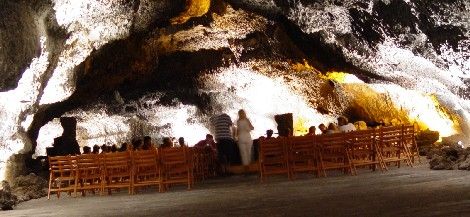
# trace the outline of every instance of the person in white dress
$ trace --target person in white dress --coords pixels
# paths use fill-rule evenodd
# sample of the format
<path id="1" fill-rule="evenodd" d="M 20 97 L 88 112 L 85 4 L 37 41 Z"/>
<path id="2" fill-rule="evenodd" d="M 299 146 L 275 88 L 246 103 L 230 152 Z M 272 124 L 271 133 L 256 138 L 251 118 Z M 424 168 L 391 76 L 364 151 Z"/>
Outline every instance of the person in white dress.
<path id="1" fill-rule="evenodd" d="M 240 151 L 240 155 L 242 163 L 244 166 L 245 173 L 249 172 L 248 171 L 248 167 L 251 163 L 252 155 L 253 142 L 250 131 L 254 130 L 254 128 L 247 116 L 244 110 L 239 110 L 238 112 L 239 118 L 237 121 L 237 128 L 238 146 Z"/>

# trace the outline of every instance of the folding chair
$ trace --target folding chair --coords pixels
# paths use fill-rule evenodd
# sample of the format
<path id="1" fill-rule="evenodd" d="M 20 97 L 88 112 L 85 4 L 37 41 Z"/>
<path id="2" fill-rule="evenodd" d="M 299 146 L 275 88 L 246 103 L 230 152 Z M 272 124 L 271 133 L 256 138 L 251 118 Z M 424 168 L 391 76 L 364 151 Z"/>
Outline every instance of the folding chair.
<path id="1" fill-rule="evenodd" d="M 412 163 L 415 163 L 415 157 L 419 158 L 418 159 L 418 162 L 421 163 L 418 146 L 417 147 L 415 130 L 414 126 L 402 126 L 402 141 L 405 147 L 406 147 L 411 159 Z"/>
<path id="2" fill-rule="evenodd" d="M 193 181 L 193 166 L 190 158 L 189 151 L 187 147 L 178 147 L 176 148 L 160 148 L 159 151 L 160 158 L 162 169 L 162 182 L 165 190 L 167 190 L 170 184 L 186 184 L 189 191 L 192 187 Z"/>
<path id="3" fill-rule="evenodd" d="M 347 147 L 344 136 L 344 133 L 333 133 L 335 134 L 317 135 L 315 142 L 319 145 L 320 149 L 319 155 L 320 157 L 320 167 L 322 171 L 324 177 L 326 177 L 326 171 L 331 170 L 341 170 L 345 173 L 350 173 L 348 174 L 354 175 L 352 162 Z"/>
<path id="4" fill-rule="evenodd" d="M 376 141 L 375 129 L 370 129 L 368 130 L 363 130 L 350 132 L 345 134 L 345 140 L 348 144 L 348 148 L 355 174 L 357 175 L 357 167 L 362 167 L 367 166 L 374 170 L 378 166 L 382 171 L 387 170 L 387 168 L 383 160 L 382 154 L 378 149 Z"/>
<path id="5" fill-rule="evenodd" d="M 103 178 L 101 192 L 102 194 L 108 188 L 108 194 L 111 194 L 111 190 L 116 189 L 127 188 L 129 193 L 132 194 L 133 172 L 131 161 L 131 152 L 126 151 L 126 152 L 107 153 L 101 154 L 103 157 Z"/>
<path id="6" fill-rule="evenodd" d="M 290 147 L 289 150 L 289 163 L 292 177 L 295 178 L 297 173 L 304 172 L 308 172 L 315 173 L 319 178 L 320 174 L 320 164 L 321 166 L 319 155 L 319 151 L 314 141 L 315 137 L 313 136 L 302 136 L 298 137 L 288 137 Z"/>
<path id="7" fill-rule="evenodd" d="M 60 197 L 61 192 L 68 192 L 70 195 L 73 190 L 76 197 L 77 171 L 76 164 L 76 160 L 75 156 L 66 156 L 49 157 L 49 170 L 50 176 L 49 178 L 48 197 L 49 200 L 51 192 L 56 192 L 57 198 L 61 198 Z"/>
<path id="8" fill-rule="evenodd" d="M 150 150 L 136 151 L 132 152 L 133 172 L 134 177 L 132 187 L 132 193 L 135 194 L 135 190 L 137 187 L 148 186 L 155 186 L 160 193 L 162 190 L 162 186 L 161 171 L 157 151 L 155 148 Z"/>
<path id="9" fill-rule="evenodd" d="M 103 179 L 101 160 L 102 155 L 94 154 L 86 154 L 77 156 L 77 180 L 76 191 L 81 191 L 83 197 L 85 194 L 88 189 L 95 195 L 95 190 L 101 190 L 102 183 Z"/>
<path id="10" fill-rule="evenodd" d="M 378 130 L 379 137 L 378 138 L 378 147 L 382 154 L 385 164 L 395 163 L 399 168 L 401 164 L 401 161 L 405 161 L 409 167 L 413 165 L 410 159 L 410 152 L 407 146 L 403 142 L 402 127 L 398 126 L 392 126 L 390 127 L 383 127 Z"/>
<path id="11" fill-rule="evenodd" d="M 265 177 L 269 175 L 283 174 L 287 175 L 290 180 L 291 178 L 290 173 L 289 160 L 287 148 L 287 144 L 288 140 L 285 138 L 275 138 L 271 139 L 260 139 L 259 156 L 259 166 L 261 182 L 264 182 Z"/>

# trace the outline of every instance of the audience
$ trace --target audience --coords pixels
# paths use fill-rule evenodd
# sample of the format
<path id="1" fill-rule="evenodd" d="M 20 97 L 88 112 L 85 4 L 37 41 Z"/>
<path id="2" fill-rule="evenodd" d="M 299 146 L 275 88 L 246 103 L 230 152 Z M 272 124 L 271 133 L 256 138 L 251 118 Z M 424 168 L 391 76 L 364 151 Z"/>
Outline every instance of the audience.
<path id="1" fill-rule="evenodd" d="M 178 143 L 180 147 L 187 147 L 186 143 L 185 142 L 184 137 L 179 137 L 178 139 Z"/>
<path id="2" fill-rule="evenodd" d="M 124 152 L 128 150 L 128 145 L 125 141 L 123 144 L 122 142 L 120 149 L 119 147 L 119 152 Z"/>
<path id="3" fill-rule="evenodd" d="M 322 123 L 318 126 L 318 128 L 321 132 L 321 134 L 327 134 L 327 130 L 328 130 L 326 126 Z"/>
<path id="4" fill-rule="evenodd" d="M 173 147 L 173 144 L 170 137 L 164 137 L 163 139 L 163 143 L 159 146 L 162 148 L 169 148 Z"/>
<path id="5" fill-rule="evenodd" d="M 337 118 L 338 123 L 339 127 L 339 131 L 342 132 L 347 132 L 356 131 L 356 127 L 351 123 L 349 123 L 347 118 L 343 116 L 341 116 Z"/>
<path id="6" fill-rule="evenodd" d="M 89 146 L 85 146 L 81 149 L 83 149 L 83 154 L 91 154 L 91 148 Z"/>
<path id="7" fill-rule="evenodd" d="M 92 155 L 93 154 L 99 154 L 100 149 L 99 145 L 95 144 L 93 147 Z"/>
<path id="8" fill-rule="evenodd" d="M 133 148 L 134 152 L 136 150 L 142 150 L 143 143 L 142 139 L 135 139 L 132 143 Z"/>
<path id="9" fill-rule="evenodd" d="M 308 133 L 304 136 L 314 136 L 315 134 L 316 129 L 315 126 L 310 126 L 308 130 Z"/>
<path id="10" fill-rule="evenodd" d="M 266 139 L 270 139 L 274 137 L 272 137 L 273 135 L 273 130 L 269 129 L 266 131 Z"/>
<path id="11" fill-rule="evenodd" d="M 113 145 L 111 145 L 110 149 L 109 147 L 110 152 L 112 152 L 113 153 L 118 151 L 117 147 L 114 143 Z"/>
<path id="12" fill-rule="evenodd" d="M 328 126 L 328 128 L 326 134 L 331 134 L 340 132 L 336 124 L 334 123 L 330 123 Z"/>
<path id="13" fill-rule="evenodd" d="M 216 144 L 212 135 L 211 134 L 207 134 L 205 139 L 200 141 L 196 144 L 193 146 L 196 148 L 202 148 L 209 147 L 213 150 L 216 151 L 217 149 Z"/>
<path id="14" fill-rule="evenodd" d="M 105 144 L 104 143 L 101 147 L 101 153 L 107 153 L 108 151 L 108 146 Z"/>
<path id="15" fill-rule="evenodd" d="M 149 136 L 145 136 L 143 141 L 142 150 L 151 150 L 153 147 L 151 140 L 151 137 Z"/>

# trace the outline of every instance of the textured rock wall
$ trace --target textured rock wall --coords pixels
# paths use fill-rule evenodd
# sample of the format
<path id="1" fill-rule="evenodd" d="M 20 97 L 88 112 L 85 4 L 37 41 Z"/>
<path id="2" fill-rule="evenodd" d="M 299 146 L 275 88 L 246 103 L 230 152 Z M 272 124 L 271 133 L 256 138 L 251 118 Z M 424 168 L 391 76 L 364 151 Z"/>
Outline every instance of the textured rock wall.
<path id="1" fill-rule="evenodd" d="M 121 1 L 109 0 L 60 0 L 24 1 L 2 0 L 1 14 L 7 18 L 0 21 L 0 74 L 0 119 L 0 173 L 5 170 L 6 161 L 13 153 L 41 154 L 50 141 L 48 137 L 57 135 L 55 118 L 65 115 L 78 117 L 78 139 L 82 146 L 100 143 L 120 143 L 134 136 L 149 135 L 157 139 L 163 136 L 187 136 L 189 141 L 197 141 L 208 131 L 207 118 L 216 111 L 225 110 L 235 119 L 237 109 L 245 108 L 255 123 L 255 136 L 262 135 L 267 128 L 275 128 L 273 118 L 274 114 L 292 112 L 297 134 L 301 134 L 308 126 L 333 121 L 336 115 L 356 113 L 357 119 L 376 120 L 384 116 L 380 111 L 388 105 L 400 119 L 419 119 L 424 127 L 445 126 L 448 134 L 461 132 L 470 136 L 468 91 L 469 51 L 469 2 L 461 0 L 440 2 L 392 0 L 376 1 L 355 0 L 339 1 L 222 0 L 202 1 L 166 0 L 162 1 L 142 0 Z M 336 80 L 324 75 L 332 71 L 344 71 L 354 76 L 365 88 L 355 88 L 349 80 L 339 85 Z M 375 107 L 354 98 L 368 95 L 371 100 L 386 98 L 391 103 Z M 418 104 L 403 99 L 411 95 L 425 103 Z"/>

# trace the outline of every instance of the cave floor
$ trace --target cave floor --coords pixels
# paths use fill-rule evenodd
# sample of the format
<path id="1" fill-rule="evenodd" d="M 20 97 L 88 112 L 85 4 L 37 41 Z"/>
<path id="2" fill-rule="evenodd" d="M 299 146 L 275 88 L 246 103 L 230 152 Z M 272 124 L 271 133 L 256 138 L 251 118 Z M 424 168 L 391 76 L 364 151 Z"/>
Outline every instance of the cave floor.
<path id="1" fill-rule="evenodd" d="M 0 212 L 0 216 L 160 216 L 343 216 L 470 216 L 470 171 L 435 171 L 428 169 L 428 163 L 423 163 L 413 168 L 406 167 L 394 168 L 387 172 L 360 170 L 358 176 L 337 176 L 325 178 L 300 177 L 294 181 L 289 181 L 284 177 L 270 177 L 266 183 L 261 184 L 256 175 L 248 176 L 235 176 L 224 178 L 212 179 L 196 185 L 193 190 L 188 191 L 183 187 L 175 187 L 164 193 L 158 193 L 151 189 L 136 195 L 129 196 L 125 190 L 110 196 L 92 196 L 72 198 L 67 195 L 58 200 L 55 196 L 49 201 L 45 198 L 20 203 L 13 211 Z"/>

